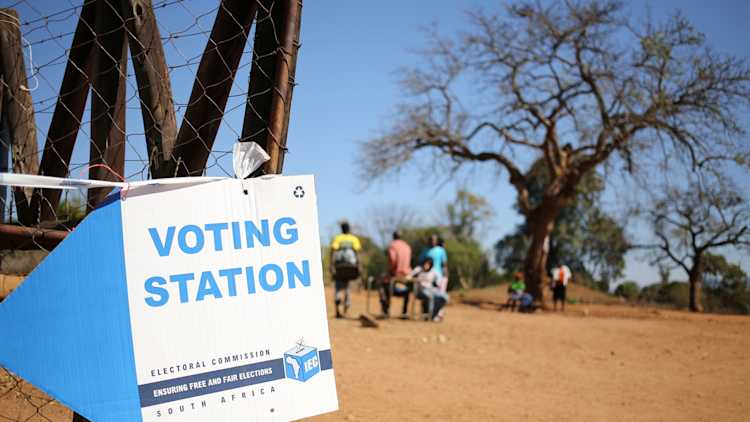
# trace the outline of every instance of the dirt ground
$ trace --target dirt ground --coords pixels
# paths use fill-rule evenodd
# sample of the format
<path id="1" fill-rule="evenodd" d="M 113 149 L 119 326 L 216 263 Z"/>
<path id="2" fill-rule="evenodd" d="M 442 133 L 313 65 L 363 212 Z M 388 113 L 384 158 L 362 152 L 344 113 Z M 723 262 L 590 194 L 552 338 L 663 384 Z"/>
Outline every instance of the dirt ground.
<path id="1" fill-rule="evenodd" d="M 380 321 L 380 328 L 363 328 L 355 317 L 364 310 L 365 292 L 354 293 L 351 319 L 330 320 L 334 360 L 341 411 L 312 419 L 318 421 L 462 421 L 507 420 L 551 421 L 750 421 L 750 318 L 732 316 L 694 315 L 683 312 L 620 305 L 580 304 L 582 297 L 573 297 L 579 304 L 569 305 L 565 313 L 540 312 L 530 315 L 498 311 L 494 304 L 505 299 L 501 288 L 469 292 L 462 299 L 474 305 L 462 304 L 455 294 L 443 323 L 394 320 Z M 70 420 L 70 413 L 57 404 L 43 406 L 38 414 L 20 393 L 8 391 L 11 385 L 0 370 L 0 420 Z M 46 403 L 46 398 L 26 386 L 37 406 Z M 379 308 L 373 296 L 372 310 Z"/>
<path id="2" fill-rule="evenodd" d="M 330 320 L 332 346 L 341 411 L 314 420 L 380 421 L 423 420 L 477 421 L 481 420 L 586 421 L 750 421 L 750 318 L 732 316 L 700 315 L 619 305 L 571 305 L 564 313 L 540 312 L 532 315 L 502 312 L 486 303 L 481 307 L 458 304 L 449 306 L 444 323 L 432 323 L 395 320 L 381 321 L 380 328 L 361 328 L 357 320 Z M 468 293 L 473 299 L 504 299 L 500 288 Z M 355 295 L 353 315 L 362 311 L 364 300 L 362 295 Z"/>

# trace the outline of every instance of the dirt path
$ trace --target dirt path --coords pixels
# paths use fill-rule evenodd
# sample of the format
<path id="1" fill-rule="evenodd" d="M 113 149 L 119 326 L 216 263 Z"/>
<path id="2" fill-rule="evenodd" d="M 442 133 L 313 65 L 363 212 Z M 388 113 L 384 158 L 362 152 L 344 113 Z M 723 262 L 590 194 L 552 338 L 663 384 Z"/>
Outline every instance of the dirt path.
<path id="1" fill-rule="evenodd" d="M 361 328 L 356 320 L 331 320 L 335 369 L 338 383 L 341 411 L 315 420 L 383 421 L 396 420 L 519 420 L 542 421 L 578 420 L 597 421 L 743 421 L 750 420 L 750 318 L 723 316 L 696 316 L 674 311 L 658 311 L 623 306 L 579 305 L 570 307 L 565 315 L 546 313 L 526 315 L 482 309 L 464 304 L 449 307 L 447 320 L 440 324 L 393 320 L 383 322 L 380 329 Z M 358 295 L 354 300 L 354 315 L 361 311 L 364 298 Z"/>

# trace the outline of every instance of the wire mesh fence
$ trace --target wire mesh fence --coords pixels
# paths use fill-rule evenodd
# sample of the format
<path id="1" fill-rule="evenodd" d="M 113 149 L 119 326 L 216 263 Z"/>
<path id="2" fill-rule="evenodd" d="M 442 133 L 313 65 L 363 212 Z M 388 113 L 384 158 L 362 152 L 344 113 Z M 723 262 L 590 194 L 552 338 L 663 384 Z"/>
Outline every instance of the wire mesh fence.
<path id="1" fill-rule="evenodd" d="M 154 0 L 86 0 L 55 2 L 23 0 L 0 2 L 0 172 L 118 181 L 133 181 L 157 178 L 206 175 L 233 176 L 231 153 L 233 142 L 257 142 L 272 158 L 255 174 L 280 173 L 283 164 L 299 41 L 302 0 Z M 87 214 L 111 194 L 111 189 L 61 190 L 0 187 L 0 273 L 27 273 L 38 263 L 39 255 L 54 248 Z M 62 415 L 48 398 L 0 368 L 0 420 L 45 420 Z M 10 396 L 19 403 L 15 410 L 5 410 Z"/>
<path id="2" fill-rule="evenodd" d="M 53 421 L 70 420 L 71 412 L 48 396 L 22 380 L 3 369 L 0 369 L 0 421 Z"/>

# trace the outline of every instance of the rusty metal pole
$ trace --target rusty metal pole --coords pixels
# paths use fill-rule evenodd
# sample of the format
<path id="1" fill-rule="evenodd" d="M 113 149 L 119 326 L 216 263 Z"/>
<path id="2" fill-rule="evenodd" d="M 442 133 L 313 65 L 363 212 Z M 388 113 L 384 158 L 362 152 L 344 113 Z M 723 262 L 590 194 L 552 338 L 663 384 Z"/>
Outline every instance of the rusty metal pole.
<path id="1" fill-rule="evenodd" d="M 121 0 L 120 9 L 126 25 L 133 66 L 137 81 L 148 151 L 150 172 L 153 178 L 173 177 L 169 163 L 171 159 L 177 133 L 176 121 L 170 81 L 163 47 L 151 0 Z"/>
<path id="2" fill-rule="evenodd" d="M 127 65 L 127 38 L 119 11 L 119 2 L 115 0 L 99 0 L 97 4 L 96 21 L 96 45 L 92 53 L 93 69 L 91 80 L 92 95 L 91 104 L 91 123 L 90 164 L 105 164 L 118 174 L 123 176 L 124 170 L 126 132 L 125 121 Z M 103 201 L 111 190 L 110 188 L 94 188 L 87 191 L 87 212 L 91 211 Z M 89 179 L 119 181 L 117 176 L 104 168 L 92 166 L 89 170 Z"/>
<path id="3" fill-rule="evenodd" d="M 281 143 L 284 147 L 281 152 L 278 162 L 278 174 L 282 171 L 284 162 L 291 111 L 292 100 L 294 87 L 296 86 L 296 68 L 299 49 L 301 44 L 300 39 L 303 0 L 298 0 L 297 5 L 296 21 L 294 24 L 295 35 L 293 41 L 293 46 L 291 52 L 289 71 L 289 84 L 285 104 L 285 120 L 283 133 L 281 139 Z"/>
<path id="4" fill-rule="evenodd" d="M 94 43 L 94 24 L 96 8 L 94 0 L 87 0 L 83 5 L 71 46 L 58 98 L 49 128 L 41 161 L 39 174 L 48 176 L 65 177 L 69 171 L 69 165 L 80 126 L 89 90 L 90 61 L 89 56 Z M 32 201 L 32 209 L 41 222 L 55 219 L 61 192 L 56 189 L 35 189 Z"/>
<path id="5" fill-rule="evenodd" d="M 248 95 L 240 142 L 252 141 L 257 143 L 267 151 L 271 157 L 261 170 L 254 174 L 280 173 L 286 144 L 285 136 L 288 119 L 287 109 L 291 99 L 291 86 L 294 78 L 300 23 L 301 3 L 295 0 L 276 1 L 272 0 L 258 0 L 259 6 Z"/>
<path id="6" fill-rule="evenodd" d="M 4 83 L 2 75 L 0 75 L 0 172 L 9 172 L 9 163 L 10 141 L 6 127 L 5 120 L 3 113 Z M 9 202 L 7 199 L 7 192 L 8 190 L 6 185 L 0 185 L 0 224 L 5 223 L 5 211 L 6 207 Z M 10 210 L 8 214 L 12 214 Z"/>
<path id="7" fill-rule="evenodd" d="M 28 227 L 6 224 L 0 224 L 0 249 L 27 250 L 38 249 L 40 246 L 46 249 L 50 250 L 57 246 L 68 234 L 69 232 L 61 230 L 51 230 L 32 227 Z"/>
<path id="8" fill-rule="evenodd" d="M 291 110 L 287 105 L 291 99 L 291 90 L 290 79 L 294 78 L 296 59 L 292 54 L 295 50 L 295 42 L 298 38 L 298 20 L 301 3 L 296 0 L 284 0 L 284 15 L 283 36 L 281 44 L 277 50 L 274 94 L 272 98 L 269 122 L 268 138 L 266 151 L 271 159 L 264 164 L 264 174 L 280 174 L 282 170 L 283 157 L 286 149 L 286 141 L 283 137 L 289 120 L 287 110 Z"/>
<path id="9" fill-rule="evenodd" d="M 174 172 L 177 176 L 200 176 L 204 170 L 223 116 L 224 111 L 252 24 L 257 12 L 257 2 L 249 0 L 222 0 L 211 33 L 200 62 L 188 105 L 177 138 L 173 155 L 176 168 Z"/>
<path id="10" fill-rule="evenodd" d="M 4 101 L 3 112 L 11 150 L 13 171 L 17 173 L 36 174 L 39 166 L 37 148 L 36 129 L 32 99 L 25 68 L 20 23 L 17 12 L 12 9 L 0 9 L 0 67 L 0 74 L 3 78 L 3 93 Z M 29 206 L 33 190 L 29 188 L 13 188 L 19 219 L 23 224 L 32 224 L 36 221 Z"/>
<path id="11" fill-rule="evenodd" d="M 274 9 L 275 2 L 271 0 L 257 0 L 258 4 L 254 42 L 246 105 L 240 142 L 255 142 L 267 150 L 269 120 L 276 69 L 276 52 L 279 46 L 278 41 L 281 36 L 281 25 L 276 25 L 275 22 L 281 22 L 283 18 L 281 3 Z"/>

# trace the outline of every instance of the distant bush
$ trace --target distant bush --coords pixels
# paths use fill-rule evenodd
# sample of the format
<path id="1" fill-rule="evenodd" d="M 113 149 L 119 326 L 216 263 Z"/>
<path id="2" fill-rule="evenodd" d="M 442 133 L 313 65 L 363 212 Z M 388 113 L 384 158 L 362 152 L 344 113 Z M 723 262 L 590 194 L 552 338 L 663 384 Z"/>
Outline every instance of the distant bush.
<path id="1" fill-rule="evenodd" d="M 687 307 L 689 303 L 689 287 L 687 283 L 683 282 L 672 282 L 668 283 L 658 283 L 647 286 L 640 290 L 639 300 L 646 302 L 672 305 L 681 308 Z"/>
<path id="2" fill-rule="evenodd" d="M 750 289 L 748 276 L 739 265 L 728 262 L 724 256 L 713 254 L 707 254 L 703 285 L 703 304 L 705 310 L 713 312 L 722 312 L 750 314 Z"/>
<path id="3" fill-rule="evenodd" d="M 706 262 L 702 290 L 702 303 L 705 310 L 710 312 L 750 314 L 750 281 L 747 275 L 740 266 L 729 262 L 721 255 L 708 254 L 705 258 Z M 671 282 L 667 283 L 659 283 L 644 287 L 641 291 L 639 297 L 641 301 L 653 303 L 666 304 L 681 308 L 687 307 L 689 303 L 689 287 L 687 283 L 681 282 Z"/>
<path id="4" fill-rule="evenodd" d="M 640 286 L 636 282 L 632 281 L 626 281 L 617 286 L 617 287 L 614 291 L 615 295 L 622 297 L 629 301 L 633 301 L 639 298 L 640 290 Z"/>

